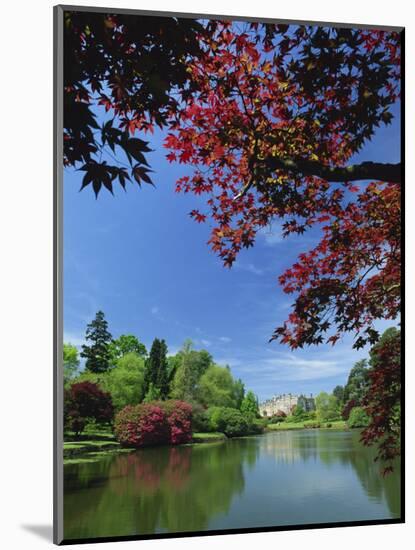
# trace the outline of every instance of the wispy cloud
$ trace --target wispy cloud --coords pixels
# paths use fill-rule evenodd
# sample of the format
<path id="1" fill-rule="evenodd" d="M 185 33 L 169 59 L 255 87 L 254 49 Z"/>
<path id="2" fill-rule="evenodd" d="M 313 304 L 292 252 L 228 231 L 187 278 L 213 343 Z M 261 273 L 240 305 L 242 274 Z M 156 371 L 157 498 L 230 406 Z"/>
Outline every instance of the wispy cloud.
<path id="1" fill-rule="evenodd" d="M 262 228 L 258 231 L 258 235 L 264 239 L 265 243 L 269 246 L 274 246 L 282 242 L 284 238 L 283 239 L 282 227 L 279 222 L 272 222 L 272 223 Z"/>
<path id="2" fill-rule="evenodd" d="M 224 343 L 228 343 L 231 342 L 231 338 L 230 338 L 226 336 L 221 336 L 220 335 L 219 340 Z"/>
<path id="3" fill-rule="evenodd" d="M 83 335 L 77 334 L 70 332 L 65 332 L 67 331 L 64 332 L 63 341 L 66 343 L 72 344 L 73 345 L 79 349 L 81 349 L 82 344 L 85 344 L 85 339 Z"/>
<path id="4" fill-rule="evenodd" d="M 238 270 L 245 271 L 252 273 L 256 275 L 263 275 L 264 271 L 261 269 L 257 267 L 252 263 L 243 263 L 239 261 L 238 261 L 234 263 L 233 267 Z"/>
<path id="5" fill-rule="evenodd" d="M 271 388 L 282 382 L 301 382 L 321 380 L 336 377 L 349 371 L 351 366 L 349 354 L 336 354 L 326 353 L 322 356 L 317 357 L 313 356 L 305 356 L 297 354 L 284 352 L 271 352 L 269 349 L 267 354 L 260 354 L 258 358 L 254 360 L 241 361 L 238 370 L 248 375 L 255 375 L 260 385 L 266 387 L 267 385 Z"/>
<path id="6" fill-rule="evenodd" d="M 213 343 L 209 340 L 205 339 L 201 339 L 200 342 L 203 346 L 208 347 L 210 347 L 212 344 Z"/>
<path id="7" fill-rule="evenodd" d="M 176 355 L 180 350 L 181 348 L 177 346 L 169 346 L 167 355 L 168 357 Z"/>

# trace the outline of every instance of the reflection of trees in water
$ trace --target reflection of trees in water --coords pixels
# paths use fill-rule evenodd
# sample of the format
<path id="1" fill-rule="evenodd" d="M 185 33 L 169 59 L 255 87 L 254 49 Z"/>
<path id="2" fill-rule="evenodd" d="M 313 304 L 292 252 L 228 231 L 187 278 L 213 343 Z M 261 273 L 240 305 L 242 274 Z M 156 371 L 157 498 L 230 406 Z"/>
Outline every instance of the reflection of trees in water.
<path id="1" fill-rule="evenodd" d="M 374 462 L 377 452 L 376 447 L 364 447 L 360 440 L 360 431 L 352 430 L 351 435 L 350 453 L 347 460 L 353 467 L 365 491 L 369 497 L 378 500 L 384 499 L 387 503 L 390 512 L 394 517 L 399 517 L 400 513 L 400 462 L 398 459 L 394 465 L 394 472 L 384 477 L 381 472 L 382 468 L 382 464 Z"/>
<path id="2" fill-rule="evenodd" d="M 381 465 L 375 463 L 376 449 L 365 447 L 360 441 L 360 431 L 352 430 L 348 432 L 317 430 L 309 430 L 305 431 L 289 431 L 270 434 L 261 440 L 261 449 L 273 456 L 276 461 L 288 464 L 318 459 L 328 466 L 338 464 L 342 464 L 353 468 L 364 490 L 369 497 L 378 501 L 385 500 L 391 514 L 397 518 L 400 514 L 400 464 L 397 460 L 393 473 L 385 477 L 380 473 Z"/>
<path id="3" fill-rule="evenodd" d="M 234 496 L 244 491 L 244 465 L 254 465 L 258 455 L 258 438 L 223 443 L 192 446 L 154 448 L 117 456 L 108 463 L 78 465 L 78 485 L 75 480 L 75 468 L 70 472 L 72 490 L 65 495 L 65 538 L 153 533 L 157 530 L 175 532 L 205 529 L 212 517 L 228 512 Z M 98 470 L 99 484 L 94 482 L 94 465 Z"/>
<path id="4" fill-rule="evenodd" d="M 352 430 L 346 434 L 339 432 L 332 433 L 320 431 L 318 433 L 317 446 L 319 453 L 320 460 L 328 465 L 334 463 L 340 463 L 352 466 L 362 486 L 369 498 L 374 499 L 378 501 L 385 500 L 392 515 L 398 517 L 400 514 L 400 461 L 396 461 L 393 473 L 384 477 L 381 472 L 382 464 L 375 462 L 376 452 L 376 447 L 365 447 L 360 441 L 360 430 Z"/>
<path id="5" fill-rule="evenodd" d="M 299 431 L 292 430 L 288 431 L 283 431 L 276 433 L 272 433 L 263 438 L 261 442 L 261 449 L 274 457 L 275 461 L 289 464 L 294 463 L 299 461 L 306 462 L 311 459 L 316 459 L 317 455 L 317 450 L 315 432 L 311 431 Z"/>

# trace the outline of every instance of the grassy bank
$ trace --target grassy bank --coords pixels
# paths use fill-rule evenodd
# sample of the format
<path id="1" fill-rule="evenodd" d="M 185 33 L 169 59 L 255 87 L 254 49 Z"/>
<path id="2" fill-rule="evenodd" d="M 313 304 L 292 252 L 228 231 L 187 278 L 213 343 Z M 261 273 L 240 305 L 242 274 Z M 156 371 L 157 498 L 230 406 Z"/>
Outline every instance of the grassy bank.
<path id="1" fill-rule="evenodd" d="M 96 461 L 109 454 L 115 452 L 130 452 L 135 449 L 122 448 L 115 438 L 111 431 L 86 430 L 83 434 L 77 437 L 71 432 L 65 434 L 65 439 L 63 447 L 64 464 L 71 464 Z M 218 442 L 228 439 L 225 434 L 218 432 L 211 432 L 207 433 L 197 432 L 192 434 L 192 444 Z"/>
<path id="2" fill-rule="evenodd" d="M 349 429 L 346 422 L 342 420 L 338 420 L 340 421 L 324 422 L 320 423 L 307 421 L 294 423 L 295 422 L 283 422 L 276 424 L 270 424 L 267 426 L 267 430 L 274 431 L 297 430 L 306 429 L 311 429 L 315 428 L 320 429 L 348 430 Z"/>
<path id="3" fill-rule="evenodd" d="M 202 443 L 207 442 L 222 441 L 226 439 L 227 439 L 226 435 L 220 432 L 209 432 L 205 433 L 193 433 L 192 438 L 192 442 L 195 443 Z"/>

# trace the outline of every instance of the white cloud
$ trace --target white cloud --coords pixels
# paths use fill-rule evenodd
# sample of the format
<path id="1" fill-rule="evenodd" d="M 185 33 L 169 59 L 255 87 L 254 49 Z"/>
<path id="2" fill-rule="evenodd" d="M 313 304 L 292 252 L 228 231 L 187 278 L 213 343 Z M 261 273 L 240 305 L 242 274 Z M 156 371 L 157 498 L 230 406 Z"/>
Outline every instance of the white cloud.
<path id="1" fill-rule="evenodd" d="M 201 339 L 200 341 L 203 346 L 208 347 L 212 345 L 212 342 L 208 340 L 204 339 Z"/>
<path id="2" fill-rule="evenodd" d="M 151 308 L 151 312 L 153 315 L 157 315 L 159 312 L 159 308 L 158 306 L 154 306 Z"/>
<path id="3" fill-rule="evenodd" d="M 236 269 L 249 272 L 254 274 L 257 275 L 261 275 L 265 272 L 262 269 L 258 268 L 252 263 L 242 263 L 238 261 L 234 263 L 233 267 Z"/>
<path id="4" fill-rule="evenodd" d="M 182 348 L 175 346 L 169 346 L 167 355 L 168 357 L 176 355 L 180 350 Z"/>
<path id="5" fill-rule="evenodd" d="M 85 340 L 84 336 L 69 332 L 64 332 L 63 339 L 64 343 L 71 344 L 78 348 L 78 350 L 80 349 L 83 344 L 85 344 Z"/>
<path id="6" fill-rule="evenodd" d="M 228 343 L 231 342 L 231 338 L 225 336 L 221 336 L 220 335 L 219 340 L 224 343 Z"/>
<path id="7" fill-rule="evenodd" d="M 257 374 L 265 384 L 275 384 L 281 382 L 291 382 L 310 381 L 334 377 L 347 372 L 350 370 L 350 362 L 347 357 L 338 355 L 334 358 L 330 353 L 330 358 L 323 358 L 303 357 L 293 353 L 277 352 L 271 357 L 269 355 L 260 357 L 255 361 L 244 362 L 238 369 L 247 373 Z"/>
<path id="8" fill-rule="evenodd" d="M 262 237 L 265 241 L 268 246 L 274 246 L 282 242 L 283 240 L 282 227 L 280 223 L 276 222 L 272 222 L 272 223 L 262 228 L 258 231 L 258 235 Z"/>

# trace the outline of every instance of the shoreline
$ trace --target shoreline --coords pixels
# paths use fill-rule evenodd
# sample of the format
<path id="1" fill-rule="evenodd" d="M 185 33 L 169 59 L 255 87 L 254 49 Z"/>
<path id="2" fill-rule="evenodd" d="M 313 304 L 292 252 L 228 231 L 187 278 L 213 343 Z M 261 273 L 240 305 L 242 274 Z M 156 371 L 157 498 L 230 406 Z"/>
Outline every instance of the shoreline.
<path id="1" fill-rule="evenodd" d="M 112 454 L 133 452 L 140 449 L 123 447 L 115 440 L 110 432 L 104 432 L 102 433 L 96 433 L 84 434 L 84 438 L 90 436 L 90 438 L 82 440 L 73 439 L 64 441 L 63 450 L 63 455 L 64 465 L 92 462 L 98 461 L 104 457 Z M 254 434 L 257 435 L 263 435 L 269 433 L 296 430 L 333 430 L 350 431 L 345 421 L 335 421 L 331 423 L 324 423 L 318 426 L 304 426 L 304 423 L 284 423 L 267 426 L 264 430 L 263 434 Z M 230 439 L 224 433 L 218 432 L 195 432 L 190 442 L 178 445 L 178 446 L 189 445 L 197 445 L 222 442 Z M 247 435 L 239 437 L 252 437 L 252 435 Z M 167 447 L 172 445 L 161 445 L 161 447 Z"/>

